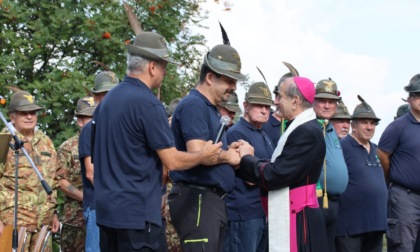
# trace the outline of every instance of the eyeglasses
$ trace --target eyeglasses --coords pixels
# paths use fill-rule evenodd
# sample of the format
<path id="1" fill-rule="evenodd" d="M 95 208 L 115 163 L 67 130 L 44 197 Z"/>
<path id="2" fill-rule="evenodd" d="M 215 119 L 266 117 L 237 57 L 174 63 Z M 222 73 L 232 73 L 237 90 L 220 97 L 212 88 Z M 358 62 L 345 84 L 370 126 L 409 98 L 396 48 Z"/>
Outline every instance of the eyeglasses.
<path id="1" fill-rule="evenodd" d="M 420 96 L 420 92 L 411 92 L 410 91 L 409 96 L 415 98 L 419 98 Z"/>
<path id="2" fill-rule="evenodd" d="M 366 165 L 370 167 L 374 167 L 381 166 L 380 162 L 376 161 L 377 162 L 372 162 L 368 160 L 366 160 Z"/>

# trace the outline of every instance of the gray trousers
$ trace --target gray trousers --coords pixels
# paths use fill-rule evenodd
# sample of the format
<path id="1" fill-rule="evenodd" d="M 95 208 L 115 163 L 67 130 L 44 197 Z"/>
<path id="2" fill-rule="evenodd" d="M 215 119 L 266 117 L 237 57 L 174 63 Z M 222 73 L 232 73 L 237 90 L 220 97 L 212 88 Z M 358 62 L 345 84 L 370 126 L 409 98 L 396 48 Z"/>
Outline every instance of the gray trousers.
<path id="1" fill-rule="evenodd" d="M 388 252 L 402 252 L 413 251 L 420 227 L 420 195 L 400 186 L 391 184 L 388 191 L 388 230 L 386 234 L 388 247 Z"/>

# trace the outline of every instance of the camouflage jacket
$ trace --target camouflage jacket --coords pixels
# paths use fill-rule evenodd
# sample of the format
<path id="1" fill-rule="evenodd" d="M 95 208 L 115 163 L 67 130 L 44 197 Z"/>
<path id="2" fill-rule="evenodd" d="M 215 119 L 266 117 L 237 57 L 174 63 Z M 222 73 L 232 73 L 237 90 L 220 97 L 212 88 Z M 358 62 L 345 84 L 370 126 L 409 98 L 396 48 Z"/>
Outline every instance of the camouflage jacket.
<path id="1" fill-rule="evenodd" d="M 47 195 L 42 186 L 35 172 L 21 150 L 19 150 L 18 169 L 18 204 L 17 225 L 26 227 L 28 231 L 32 231 L 36 229 L 40 229 L 42 225 L 51 225 L 54 209 L 56 206 L 56 191 L 58 184 L 56 177 L 56 172 L 58 165 L 58 161 L 56 152 L 52 142 L 49 137 L 44 134 L 39 130 L 36 130 L 33 139 L 24 143 L 24 147 L 33 161 L 36 167 L 53 191 L 52 195 Z M 0 220 L 5 224 L 13 225 L 14 204 L 15 174 L 15 157 L 13 149 L 9 149 L 6 165 L 0 164 Z M 17 132 L 17 136 L 21 139 L 25 141 L 23 136 Z M 7 133 L 7 128 L 2 131 Z"/>
<path id="2" fill-rule="evenodd" d="M 79 137 L 79 133 L 66 141 L 62 143 L 57 152 L 59 161 L 59 167 L 57 171 L 57 175 L 59 180 L 64 179 L 68 181 L 72 186 L 79 190 L 83 191 L 82 184 L 83 186 L 79 157 L 78 149 Z M 83 208 L 82 206 L 83 202 L 77 200 L 70 197 L 66 196 L 63 210 L 62 221 L 63 223 L 77 227 L 81 227 L 84 225 Z"/>

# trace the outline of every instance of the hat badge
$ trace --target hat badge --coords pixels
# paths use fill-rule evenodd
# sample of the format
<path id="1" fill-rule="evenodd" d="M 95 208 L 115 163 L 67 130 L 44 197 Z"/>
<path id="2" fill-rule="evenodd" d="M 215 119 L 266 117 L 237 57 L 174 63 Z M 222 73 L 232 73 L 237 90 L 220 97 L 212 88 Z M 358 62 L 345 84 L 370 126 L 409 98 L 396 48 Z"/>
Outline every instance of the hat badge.
<path id="1" fill-rule="evenodd" d="M 325 87 L 325 91 L 328 92 L 333 93 L 334 91 L 333 87 L 334 83 L 335 82 L 329 81 L 324 81 Z"/>
<path id="2" fill-rule="evenodd" d="M 261 89 L 264 94 L 265 97 L 269 97 L 270 95 L 270 94 L 269 90 L 265 87 L 259 87 L 259 89 Z"/>
<path id="3" fill-rule="evenodd" d="M 83 101 L 89 105 L 90 107 L 94 107 L 95 106 L 94 99 L 93 97 L 85 97 L 87 98 L 83 98 Z"/>
<path id="4" fill-rule="evenodd" d="M 115 74 L 113 73 L 108 73 L 108 76 L 111 78 L 112 82 L 115 82 L 113 83 L 117 82 L 117 78 Z"/>
<path id="5" fill-rule="evenodd" d="M 24 97 L 31 103 L 33 103 L 33 97 L 30 95 L 23 95 L 23 97 Z"/>

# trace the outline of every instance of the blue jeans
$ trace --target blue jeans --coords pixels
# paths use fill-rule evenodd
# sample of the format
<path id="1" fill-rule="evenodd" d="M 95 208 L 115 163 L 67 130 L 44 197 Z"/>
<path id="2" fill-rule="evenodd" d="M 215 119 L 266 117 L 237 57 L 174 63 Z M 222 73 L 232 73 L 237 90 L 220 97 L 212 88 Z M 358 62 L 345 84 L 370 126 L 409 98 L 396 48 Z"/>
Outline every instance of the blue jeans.
<path id="1" fill-rule="evenodd" d="M 98 252 L 100 251 L 99 242 L 99 228 L 96 224 L 96 211 L 94 210 L 90 210 L 90 208 L 88 208 L 83 212 L 86 223 L 86 230 L 85 251 L 88 252 Z"/>
<path id="2" fill-rule="evenodd" d="M 228 252 L 245 252 L 247 251 L 252 252 L 259 251 L 259 247 L 266 227 L 266 217 L 242 221 L 228 221 L 228 228 L 225 234 L 224 240 L 223 251 Z"/>

